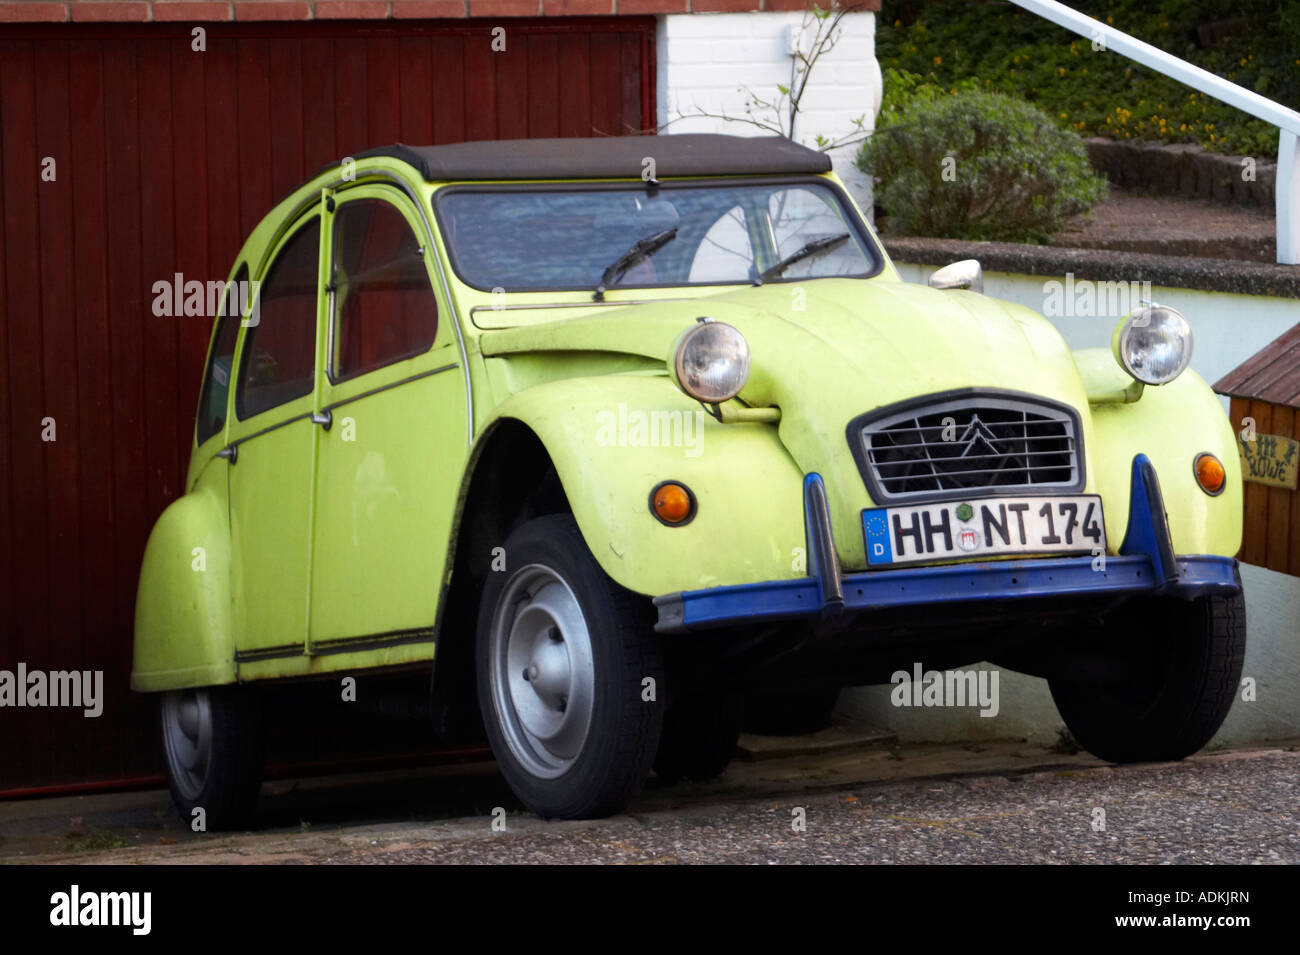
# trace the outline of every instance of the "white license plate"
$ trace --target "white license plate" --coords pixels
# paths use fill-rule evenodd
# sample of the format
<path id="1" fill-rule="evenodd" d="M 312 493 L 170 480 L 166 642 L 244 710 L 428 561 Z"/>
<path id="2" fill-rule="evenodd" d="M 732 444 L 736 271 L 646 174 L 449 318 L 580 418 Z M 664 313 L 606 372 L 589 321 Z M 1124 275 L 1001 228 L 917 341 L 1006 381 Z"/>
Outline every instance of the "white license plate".
<path id="1" fill-rule="evenodd" d="M 1049 554 L 1104 553 L 1106 544 L 1101 499 L 1098 495 L 980 498 L 863 510 L 862 517 L 868 562 L 872 567 L 1013 554 Z"/>

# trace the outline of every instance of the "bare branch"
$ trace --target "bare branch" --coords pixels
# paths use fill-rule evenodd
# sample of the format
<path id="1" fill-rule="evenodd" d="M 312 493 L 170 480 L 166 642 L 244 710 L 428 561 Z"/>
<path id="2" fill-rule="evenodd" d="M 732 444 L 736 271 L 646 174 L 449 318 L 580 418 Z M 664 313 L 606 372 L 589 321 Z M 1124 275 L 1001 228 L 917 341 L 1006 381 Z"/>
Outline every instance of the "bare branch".
<path id="1" fill-rule="evenodd" d="M 663 129 L 680 119 L 701 117 L 748 124 L 764 131 L 795 140 L 797 123 L 813 70 L 822 57 L 834 49 L 842 36 L 841 23 L 846 14 L 859 10 L 862 4 L 842 5 L 835 0 L 824 10 L 813 0 L 805 8 L 801 29 L 805 35 L 811 26 L 813 32 L 807 52 L 800 45 L 791 56 L 790 79 L 788 86 L 777 85 L 777 96 L 767 98 L 747 87 L 740 88 L 746 95 L 743 117 L 705 110 L 697 106 L 692 114 L 683 113 L 659 128 Z M 851 122 L 857 131 L 829 139 L 820 135 L 816 137 L 817 147 L 822 152 L 860 143 L 873 134 L 865 128 L 865 116 Z"/>

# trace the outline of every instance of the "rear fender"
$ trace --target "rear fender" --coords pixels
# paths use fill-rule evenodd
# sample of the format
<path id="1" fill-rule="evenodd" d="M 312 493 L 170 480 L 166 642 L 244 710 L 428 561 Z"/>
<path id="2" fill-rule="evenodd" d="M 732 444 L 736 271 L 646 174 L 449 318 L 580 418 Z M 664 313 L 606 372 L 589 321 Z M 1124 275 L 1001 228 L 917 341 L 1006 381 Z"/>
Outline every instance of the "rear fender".
<path id="1" fill-rule="evenodd" d="M 136 601 L 134 652 L 131 687 L 146 692 L 228 683 L 236 681 L 230 578 L 231 557 L 226 492 L 228 463 L 216 457 L 200 475 L 192 491 L 173 502 L 158 519 L 147 541 Z"/>

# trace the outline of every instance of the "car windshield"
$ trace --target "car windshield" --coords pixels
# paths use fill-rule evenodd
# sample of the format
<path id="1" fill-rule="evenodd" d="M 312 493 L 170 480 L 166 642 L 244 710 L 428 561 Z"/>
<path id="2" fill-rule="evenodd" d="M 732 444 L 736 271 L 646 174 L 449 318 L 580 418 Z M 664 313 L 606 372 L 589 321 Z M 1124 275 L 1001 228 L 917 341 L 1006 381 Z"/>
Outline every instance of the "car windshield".
<path id="1" fill-rule="evenodd" d="M 457 273 L 466 283 L 484 291 L 595 290 L 612 266 L 619 266 L 605 284 L 610 288 L 732 284 L 838 276 L 869 277 L 881 267 L 878 253 L 836 190 L 818 180 L 770 182 L 668 183 L 652 188 L 640 183 L 610 186 L 451 187 L 436 194 L 435 207 Z M 636 252 L 638 242 L 651 251 Z"/>

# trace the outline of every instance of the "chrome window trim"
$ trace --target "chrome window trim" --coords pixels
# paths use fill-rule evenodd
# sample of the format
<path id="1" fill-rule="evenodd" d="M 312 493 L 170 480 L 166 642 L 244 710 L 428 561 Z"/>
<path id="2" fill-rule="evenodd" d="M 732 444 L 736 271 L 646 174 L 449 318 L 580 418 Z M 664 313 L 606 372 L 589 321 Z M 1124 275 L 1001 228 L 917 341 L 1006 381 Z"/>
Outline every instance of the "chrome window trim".
<path id="1" fill-rule="evenodd" d="M 455 363 L 444 365 L 396 380 L 344 398 L 322 407 L 322 412 L 327 412 L 384 392 L 458 367 Z"/>

